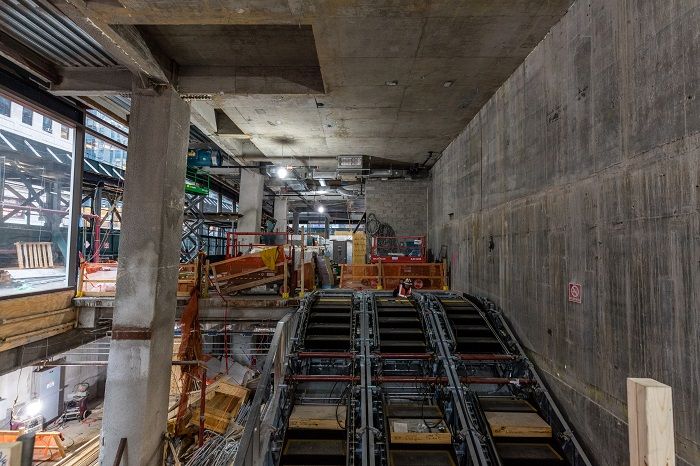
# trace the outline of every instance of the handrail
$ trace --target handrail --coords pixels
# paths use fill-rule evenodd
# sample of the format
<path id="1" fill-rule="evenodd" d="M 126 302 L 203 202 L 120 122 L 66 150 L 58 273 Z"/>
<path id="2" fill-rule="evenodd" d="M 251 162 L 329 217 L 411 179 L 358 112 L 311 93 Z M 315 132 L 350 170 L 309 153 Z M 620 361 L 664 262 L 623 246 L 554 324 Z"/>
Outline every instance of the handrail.
<path id="1" fill-rule="evenodd" d="M 298 311 L 285 315 L 277 324 L 261 376 L 258 388 L 252 402 L 249 416 L 239 444 L 234 466 L 250 466 L 262 464 L 269 453 L 267 449 L 270 443 L 262 440 L 271 434 L 273 426 L 268 425 L 267 415 L 276 411 L 280 398 L 285 375 L 285 363 L 287 356 L 291 350 L 293 342 L 292 336 L 296 333 L 300 312 Z M 299 309 L 303 309 L 306 300 L 304 300 Z"/>

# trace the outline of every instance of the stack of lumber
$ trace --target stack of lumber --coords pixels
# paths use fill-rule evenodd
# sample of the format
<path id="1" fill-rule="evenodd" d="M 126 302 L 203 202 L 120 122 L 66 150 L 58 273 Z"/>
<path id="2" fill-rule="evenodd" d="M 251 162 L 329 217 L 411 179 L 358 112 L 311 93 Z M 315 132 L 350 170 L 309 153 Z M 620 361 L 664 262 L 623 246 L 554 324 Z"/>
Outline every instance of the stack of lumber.
<path id="1" fill-rule="evenodd" d="M 100 435 L 94 437 L 81 446 L 68 456 L 62 460 L 55 464 L 55 466 L 93 466 L 98 464 L 100 445 L 99 446 Z"/>
<path id="2" fill-rule="evenodd" d="M 0 306 L 0 351 L 3 351 L 44 339 L 70 330 L 75 327 L 77 318 L 77 310 L 72 306 L 73 290 L 69 290 L 5 299 Z"/>

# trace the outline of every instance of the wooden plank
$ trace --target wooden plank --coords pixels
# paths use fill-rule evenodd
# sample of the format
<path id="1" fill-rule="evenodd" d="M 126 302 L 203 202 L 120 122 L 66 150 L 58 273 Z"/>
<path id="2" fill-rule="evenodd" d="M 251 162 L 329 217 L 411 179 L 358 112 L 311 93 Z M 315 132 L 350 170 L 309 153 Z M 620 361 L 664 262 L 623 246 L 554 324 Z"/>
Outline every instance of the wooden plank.
<path id="1" fill-rule="evenodd" d="M 7 323 L 0 324 L 0 341 L 4 341 L 14 336 L 26 334 L 34 331 L 38 331 L 64 324 L 75 322 L 77 318 L 77 312 L 75 308 L 69 308 L 59 311 L 52 311 L 44 314 L 34 315 L 24 318 L 16 318 L 11 320 Z"/>
<path id="2" fill-rule="evenodd" d="M 18 261 L 18 266 L 20 269 L 24 269 L 24 257 L 23 255 L 21 243 L 17 242 L 18 243 L 15 243 Z"/>
<path id="3" fill-rule="evenodd" d="M 17 317 L 22 317 L 70 307 L 76 291 L 70 290 L 57 291 L 27 296 L 6 298 L 0 299 L 0 319 L 5 319 Z"/>
<path id="4" fill-rule="evenodd" d="M 486 411 L 485 415 L 487 419 L 494 437 L 528 437 L 547 438 L 552 436 L 552 428 L 536 413 L 518 412 L 502 412 Z"/>
<path id="5" fill-rule="evenodd" d="M 300 429 L 344 430 L 345 424 L 347 407 L 343 405 L 338 406 L 334 405 L 295 405 L 289 419 L 289 428 Z"/>
<path id="6" fill-rule="evenodd" d="M 53 260 L 52 245 L 51 243 L 47 243 L 48 264 L 48 267 L 53 268 L 54 266 Z"/>
<path id="7" fill-rule="evenodd" d="M 277 275 L 275 276 L 266 278 L 245 283 L 240 285 L 234 286 L 224 286 L 223 289 L 225 292 L 229 292 L 238 291 L 251 288 L 258 286 L 283 280 L 284 276 L 282 275 Z"/>
<path id="8" fill-rule="evenodd" d="M 672 402 L 672 388 L 653 379 L 643 378 L 627 378 L 629 444 L 630 452 L 630 466 L 675 466 L 675 451 Z"/>
<path id="9" fill-rule="evenodd" d="M 0 352 L 47 338 L 69 331 L 75 327 L 75 322 L 64 324 L 54 327 L 40 330 L 21 335 L 17 335 L 6 339 L 0 342 Z"/>

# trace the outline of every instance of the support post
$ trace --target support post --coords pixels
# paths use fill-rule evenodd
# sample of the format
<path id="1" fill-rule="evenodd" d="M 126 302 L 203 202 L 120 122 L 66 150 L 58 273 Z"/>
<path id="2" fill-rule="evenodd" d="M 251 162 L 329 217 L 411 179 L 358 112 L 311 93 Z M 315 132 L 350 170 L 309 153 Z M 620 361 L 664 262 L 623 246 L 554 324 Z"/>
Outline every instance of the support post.
<path id="1" fill-rule="evenodd" d="M 294 235 L 298 234 L 299 230 L 300 214 L 299 212 L 293 212 L 293 216 L 292 231 Z"/>
<path id="2" fill-rule="evenodd" d="M 275 231 L 278 232 L 286 233 L 288 224 L 288 199 L 279 196 L 275 198 L 274 205 L 274 215 L 276 222 Z M 276 239 L 275 244 L 285 244 L 286 240 L 286 235 L 276 235 L 275 238 Z"/>
<path id="3" fill-rule="evenodd" d="M 672 392 L 671 387 L 651 379 L 645 378 L 627 378 L 629 440 L 630 452 L 630 466 L 675 466 L 675 452 L 672 401 Z"/>
<path id="4" fill-rule="evenodd" d="M 186 153 L 188 143 L 190 108 L 171 87 L 159 93 L 135 88 L 132 97 L 127 167 L 124 196 L 123 226 L 107 377 L 104 410 L 105 423 L 102 428 L 100 465 L 115 459 L 121 438 L 127 440 L 122 466 L 153 466 L 162 464 L 162 444 L 167 418 L 180 245 L 183 218 Z"/>
<path id="5" fill-rule="evenodd" d="M 238 221 L 238 226 L 237 231 L 244 232 L 261 232 L 262 211 L 264 188 L 264 177 L 259 173 L 246 169 L 241 169 L 241 177 L 239 201 L 239 213 L 243 215 Z M 257 237 L 249 236 L 240 236 L 238 239 L 239 244 L 247 244 L 260 242 Z"/>
<path id="6" fill-rule="evenodd" d="M 303 298 L 305 290 L 304 284 L 305 278 L 304 269 L 305 257 L 305 229 L 302 225 L 301 230 L 301 252 L 300 265 L 301 269 L 300 278 L 301 276 L 300 292 L 299 296 Z"/>

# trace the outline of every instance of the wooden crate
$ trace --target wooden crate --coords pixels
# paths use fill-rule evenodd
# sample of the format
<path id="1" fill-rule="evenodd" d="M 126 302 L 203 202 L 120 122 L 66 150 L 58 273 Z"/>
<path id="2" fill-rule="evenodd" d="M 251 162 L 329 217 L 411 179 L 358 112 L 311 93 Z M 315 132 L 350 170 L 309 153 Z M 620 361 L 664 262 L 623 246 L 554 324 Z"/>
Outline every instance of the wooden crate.
<path id="1" fill-rule="evenodd" d="M 237 415 L 242 405 L 246 400 L 249 394 L 249 390 L 241 386 L 233 384 L 224 380 L 220 380 L 212 390 L 208 389 L 206 393 L 205 420 L 205 428 L 221 434 L 225 433 L 229 424 Z M 198 401 L 193 411 L 191 423 L 198 426 L 200 413 Z"/>

